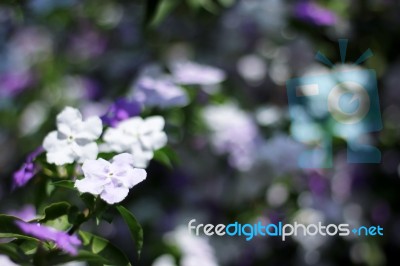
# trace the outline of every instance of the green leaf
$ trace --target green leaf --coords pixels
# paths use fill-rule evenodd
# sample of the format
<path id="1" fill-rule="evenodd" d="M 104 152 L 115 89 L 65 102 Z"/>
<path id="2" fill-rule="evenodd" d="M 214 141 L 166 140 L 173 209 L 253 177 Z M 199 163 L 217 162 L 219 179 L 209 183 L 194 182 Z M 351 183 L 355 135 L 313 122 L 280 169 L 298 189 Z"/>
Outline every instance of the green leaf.
<path id="1" fill-rule="evenodd" d="M 20 249 L 19 246 L 14 243 L 10 242 L 11 243 L 0 243 L 0 254 L 2 254 L 6 255 L 11 259 L 18 263 L 20 265 L 28 265 L 28 264 L 30 261 L 30 257 L 24 254 L 23 250 Z"/>
<path id="2" fill-rule="evenodd" d="M 72 256 L 68 254 L 62 253 L 58 251 L 49 254 L 46 259 L 47 259 L 49 265 L 57 265 L 75 261 L 82 261 L 89 262 L 93 264 L 106 265 L 110 265 L 111 261 L 108 260 L 97 254 L 95 254 L 87 250 L 80 250 L 76 256 Z"/>
<path id="3" fill-rule="evenodd" d="M 102 263 L 104 264 L 111 265 L 132 266 L 125 254 L 107 240 L 105 239 L 87 232 L 79 231 L 79 234 L 83 240 L 83 244 L 90 252 L 98 257 L 100 257 L 104 260 L 107 260 L 107 263 Z M 84 253 L 85 256 L 92 256 L 87 253 Z"/>
<path id="4" fill-rule="evenodd" d="M 150 22 L 149 20 L 149 25 L 153 27 L 157 26 L 174 10 L 179 3 L 179 0 L 165 0 L 160 3 L 158 8 Z"/>
<path id="5" fill-rule="evenodd" d="M 174 151 L 171 149 L 167 147 L 165 147 L 163 148 L 158 150 L 154 152 L 154 156 L 153 159 L 163 164 L 169 168 L 171 169 L 173 168 L 173 164 L 178 162 L 178 158 Z"/>
<path id="6" fill-rule="evenodd" d="M 156 13 L 161 0 L 147 0 L 146 3 L 146 8 L 145 13 L 144 24 L 147 25 L 152 21 Z"/>
<path id="7" fill-rule="evenodd" d="M 196 10 L 200 8 L 201 7 L 208 11 L 208 12 L 213 13 L 215 14 L 218 10 L 218 6 L 211 0 L 187 0 L 188 4 L 190 5 L 192 9 Z"/>
<path id="8" fill-rule="evenodd" d="M 72 224 L 69 222 L 68 215 L 64 215 L 52 220 L 50 220 L 43 224 L 45 224 L 45 225 L 56 229 L 62 231 L 64 231 L 70 228 L 71 228 Z"/>
<path id="9" fill-rule="evenodd" d="M 38 247 L 38 241 L 34 240 L 14 240 L 15 243 L 19 242 L 19 246 L 20 248 L 25 254 L 30 255 L 34 254 L 36 251 Z"/>
<path id="10" fill-rule="evenodd" d="M 39 220 L 40 223 L 44 223 L 51 220 L 54 220 L 62 216 L 67 215 L 70 209 L 71 205 L 67 202 L 57 202 L 59 203 L 54 203 L 48 206 L 44 209 L 44 213 L 43 218 Z"/>
<path id="11" fill-rule="evenodd" d="M 84 193 L 80 195 L 80 196 L 82 200 L 85 204 L 89 210 L 93 210 L 96 202 L 96 197 L 93 195 L 89 193 Z"/>
<path id="12" fill-rule="evenodd" d="M 71 180 L 60 180 L 62 181 L 57 181 L 53 182 L 53 184 L 55 187 L 59 187 L 75 190 L 74 186 L 75 182 Z"/>
<path id="13" fill-rule="evenodd" d="M 132 237 L 135 243 L 135 244 L 137 251 L 138 256 L 140 256 L 141 251 L 143 244 L 143 231 L 141 226 L 132 213 L 124 207 L 120 205 L 116 207 L 127 224 L 129 228 Z"/>
<path id="14" fill-rule="evenodd" d="M 228 7 L 232 6 L 235 2 L 235 0 L 219 0 L 219 1 L 221 4 L 222 5 L 226 7 Z"/>
<path id="15" fill-rule="evenodd" d="M 154 152 L 154 157 L 152 158 L 156 161 L 157 161 L 171 169 L 173 168 L 172 162 L 171 161 L 167 154 L 161 150 L 158 150 Z"/>

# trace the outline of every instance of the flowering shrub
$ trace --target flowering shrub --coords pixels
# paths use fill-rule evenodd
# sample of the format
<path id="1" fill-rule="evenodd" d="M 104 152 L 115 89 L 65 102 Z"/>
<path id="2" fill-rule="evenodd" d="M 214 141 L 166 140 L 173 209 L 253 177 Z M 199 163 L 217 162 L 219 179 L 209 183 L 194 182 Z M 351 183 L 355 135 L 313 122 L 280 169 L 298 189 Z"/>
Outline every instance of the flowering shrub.
<path id="1" fill-rule="evenodd" d="M 69 265 L 220 266 L 309 265 L 398 265 L 400 219 L 397 198 L 399 186 L 399 92 L 400 63 L 396 52 L 399 46 L 399 7 L 395 1 L 239 0 L 150 0 L 143 1 L 45 0 L 6 1 L 0 4 L 0 265 Z M 310 97 L 288 108 L 287 80 L 322 75 L 329 76 L 334 72 L 355 70 L 360 71 L 365 68 L 376 70 L 383 128 L 380 132 L 366 133 L 363 125 L 349 130 L 330 119 L 329 110 L 319 97 Z M 193 218 L 199 224 L 233 224 L 324 223 L 377 226 L 383 228 L 383 236 L 355 237 L 329 236 L 288 236 L 284 243 L 276 238 L 256 235 L 249 242 L 242 237 L 190 235 L 186 227 Z M 378 148 L 382 153 L 381 164 L 349 164 L 346 143 L 351 139 Z M 311 148 L 323 147 L 318 140 L 329 135 L 329 158 L 332 168 L 299 168 L 299 157 L 324 161 L 323 153 L 302 157 Z M 345 102 L 351 111 L 357 104 L 351 94 L 336 102 Z M 347 49 L 337 47 L 337 39 L 349 39 Z M 293 94 L 304 96 L 310 87 L 305 87 Z M 360 51 L 369 51 L 360 57 Z"/>

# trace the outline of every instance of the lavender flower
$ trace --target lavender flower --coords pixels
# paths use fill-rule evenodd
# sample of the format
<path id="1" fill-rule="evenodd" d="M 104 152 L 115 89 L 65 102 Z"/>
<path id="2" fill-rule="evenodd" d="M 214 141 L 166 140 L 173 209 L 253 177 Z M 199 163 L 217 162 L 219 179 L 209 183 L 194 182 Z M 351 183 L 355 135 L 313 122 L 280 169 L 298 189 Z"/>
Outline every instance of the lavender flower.
<path id="1" fill-rule="evenodd" d="M 18 210 L 12 210 L 8 212 L 8 214 L 19 218 L 24 221 L 28 221 L 32 220 L 36 218 L 36 210 L 34 206 L 32 205 L 25 205 L 24 207 Z"/>
<path id="2" fill-rule="evenodd" d="M 122 98 L 120 98 L 110 106 L 110 107 L 105 115 L 101 117 L 102 120 L 104 124 L 114 127 L 117 126 L 118 123 L 131 117 L 139 115 L 141 111 L 141 108 L 138 102 L 134 101 L 132 101 Z"/>
<path id="3" fill-rule="evenodd" d="M 134 86 L 133 99 L 134 99 L 145 106 L 152 107 L 156 107 L 165 108 L 177 106 L 184 106 L 188 104 L 188 97 L 186 93 L 183 89 L 178 86 L 174 84 L 171 77 L 162 73 L 160 67 L 156 65 L 150 65 L 145 68 L 138 79 Z"/>
<path id="4" fill-rule="evenodd" d="M 245 171 L 249 169 L 253 164 L 255 160 L 256 143 L 258 138 L 258 131 L 255 124 L 247 113 L 239 109 L 236 105 L 228 104 L 218 106 L 210 106 L 204 109 L 203 113 L 203 117 L 207 125 L 212 130 L 211 139 L 211 143 L 218 154 L 228 154 L 229 158 L 229 162 L 231 166 L 237 169 Z"/>
<path id="5" fill-rule="evenodd" d="M 81 246 L 81 240 L 75 235 L 70 235 L 65 232 L 61 231 L 57 231 L 56 229 L 38 224 L 32 224 L 18 221 L 17 224 L 22 231 L 35 237 L 43 241 L 51 241 L 55 242 L 58 247 L 68 253 L 72 255 L 77 255 L 78 251 L 77 249 L 80 244 Z"/>
<path id="6" fill-rule="evenodd" d="M 314 24 L 320 26 L 329 26 L 335 24 L 337 20 L 337 16 L 331 11 L 318 5 L 318 4 L 311 2 L 305 2 L 301 3 L 298 3 L 295 7 L 294 14 L 297 18 L 306 22 Z"/>
<path id="7" fill-rule="evenodd" d="M 99 56 L 104 53 L 107 47 L 107 40 L 98 32 L 88 27 L 83 26 L 80 31 L 71 38 L 70 46 L 70 53 L 73 58 L 81 60 L 89 60 Z"/>
<path id="8" fill-rule="evenodd" d="M 176 62 L 171 65 L 171 70 L 174 81 L 179 84 L 186 85 L 206 85 L 204 86 L 214 85 L 220 83 L 225 80 L 226 76 L 224 71 L 214 67 L 203 65 L 198 64 L 193 62 L 185 61 L 187 62 Z"/>
<path id="9" fill-rule="evenodd" d="M 257 154 L 259 162 L 264 164 L 266 163 L 271 166 L 276 173 L 279 174 L 295 171 L 298 169 L 298 158 L 304 150 L 304 146 L 300 143 L 292 139 L 288 136 L 281 133 L 271 137 L 269 140 L 268 140 L 260 145 L 257 150 Z"/>
<path id="10" fill-rule="evenodd" d="M 105 201 L 110 204 L 121 202 L 129 193 L 129 189 L 136 185 L 145 179 L 147 174 L 144 169 L 138 169 L 133 167 L 133 156 L 126 153 L 115 155 L 111 162 L 109 162 L 103 159 L 93 160 L 86 160 L 83 165 L 82 168 L 85 178 L 81 180 L 77 180 L 75 183 L 75 187 L 82 193 L 90 193 L 94 195 L 99 195 Z"/>
<path id="11" fill-rule="evenodd" d="M 40 146 L 34 151 L 30 154 L 28 156 L 25 163 L 23 164 L 19 170 L 14 173 L 13 178 L 13 183 L 14 187 L 21 187 L 23 186 L 37 173 L 38 169 L 34 161 L 40 154 L 44 152 L 44 150 L 42 146 Z"/>
<path id="12" fill-rule="evenodd" d="M 14 96 L 20 93 L 24 90 L 31 84 L 33 79 L 31 74 L 27 72 L 23 71 L 24 72 L 16 72 L 4 73 L 0 75 L 0 96 L 4 97 L 5 96 Z"/>

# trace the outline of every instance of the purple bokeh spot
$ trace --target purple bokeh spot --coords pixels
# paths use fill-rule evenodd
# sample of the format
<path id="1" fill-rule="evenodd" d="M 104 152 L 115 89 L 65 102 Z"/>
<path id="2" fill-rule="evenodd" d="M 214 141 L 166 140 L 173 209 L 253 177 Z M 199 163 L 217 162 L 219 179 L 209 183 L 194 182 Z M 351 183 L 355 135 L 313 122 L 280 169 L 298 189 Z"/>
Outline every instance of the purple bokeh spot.
<path id="1" fill-rule="evenodd" d="M 328 9 L 322 7 L 312 2 L 301 2 L 303 3 L 298 3 L 295 7 L 294 12 L 294 16 L 299 19 L 306 22 L 316 25 L 321 26 L 330 26 L 335 24 L 337 20 L 337 17 L 335 13 Z"/>
<path id="2" fill-rule="evenodd" d="M 114 127 L 120 122 L 129 118 L 135 116 L 139 115 L 141 111 L 141 105 L 137 102 L 132 100 L 128 100 L 123 98 L 120 98 L 111 105 L 108 110 L 106 114 L 103 116 L 101 118 L 104 124 Z"/>

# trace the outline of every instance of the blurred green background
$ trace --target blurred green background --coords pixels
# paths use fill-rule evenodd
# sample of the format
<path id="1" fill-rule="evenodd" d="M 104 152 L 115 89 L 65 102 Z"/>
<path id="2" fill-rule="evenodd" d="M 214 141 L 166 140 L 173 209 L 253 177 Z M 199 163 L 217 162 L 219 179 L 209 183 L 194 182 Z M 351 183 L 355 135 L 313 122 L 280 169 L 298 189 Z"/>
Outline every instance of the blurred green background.
<path id="1" fill-rule="evenodd" d="M 400 226 L 399 166 L 400 78 L 400 3 L 394 0 L 340 1 L 217 0 L 80 1 L 76 0 L 12 0 L 0 2 L 0 195 L 2 212 L 10 212 L 20 209 L 35 197 L 32 183 L 23 189 L 11 190 L 12 176 L 29 152 L 40 146 L 45 135 L 54 128 L 55 115 L 66 106 L 78 107 L 85 116 L 102 115 L 117 98 L 132 96 L 138 78 L 149 64 L 157 64 L 167 74 L 172 61 L 189 60 L 224 70 L 226 78 L 221 84 L 181 86 L 191 100 L 185 107 L 156 108 L 150 106 L 143 115 L 159 114 L 165 117 L 169 139 L 168 150 L 149 165 L 148 179 L 131 193 L 126 202 L 144 228 L 145 240 L 141 259 L 135 265 L 171 266 L 224 265 L 399 265 Z M 292 126 L 288 112 L 285 83 L 287 79 L 331 71 L 313 58 L 321 50 L 334 64 L 341 61 L 337 39 L 349 39 L 345 68 L 349 67 L 368 48 L 375 54 L 365 62 L 362 67 L 375 70 L 377 74 L 383 129 L 367 137 L 382 151 L 382 162 L 378 164 L 350 164 L 346 162 L 346 138 L 333 132 L 334 167 L 330 169 L 298 169 L 296 157 L 305 146 L 293 140 L 292 136 L 300 133 Z M 256 238 L 247 243 L 243 238 L 187 238 L 181 231 L 193 217 L 200 223 L 219 223 L 265 221 L 324 221 L 328 223 L 348 223 L 358 225 L 381 225 L 384 229 L 384 237 L 290 239 L 285 242 L 271 238 Z M 133 245 L 122 222 L 116 218 L 114 223 L 91 228 L 114 242 L 136 262 Z M 217 136 L 219 123 L 233 127 L 228 141 L 221 146 Z M 188 254 L 194 250 L 199 253 L 192 258 Z"/>

